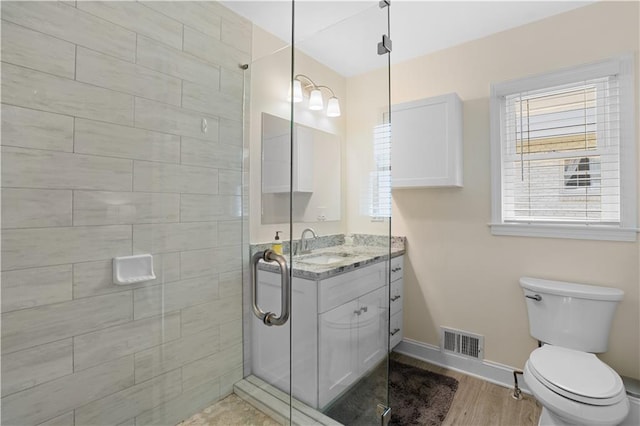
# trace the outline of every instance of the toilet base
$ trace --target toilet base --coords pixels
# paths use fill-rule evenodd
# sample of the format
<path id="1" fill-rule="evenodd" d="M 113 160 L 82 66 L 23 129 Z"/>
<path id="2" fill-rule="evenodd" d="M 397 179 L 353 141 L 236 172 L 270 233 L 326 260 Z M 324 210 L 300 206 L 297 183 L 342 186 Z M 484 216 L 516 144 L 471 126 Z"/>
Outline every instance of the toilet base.
<path id="1" fill-rule="evenodd" d="M 543 405 L 541 414 L 539 419 L 538 426 L 578 426 L 578 424 L 570 423 L 563 419 L 555 415 Z"/>
<path id="2" fill-rule="evenodd" d="M 543 406 L 541 414 L 539 419 L 538 426 L 567 426 L 572 424 L 566 422 L 560 418 L 552 414 L 547 408 Z"/>

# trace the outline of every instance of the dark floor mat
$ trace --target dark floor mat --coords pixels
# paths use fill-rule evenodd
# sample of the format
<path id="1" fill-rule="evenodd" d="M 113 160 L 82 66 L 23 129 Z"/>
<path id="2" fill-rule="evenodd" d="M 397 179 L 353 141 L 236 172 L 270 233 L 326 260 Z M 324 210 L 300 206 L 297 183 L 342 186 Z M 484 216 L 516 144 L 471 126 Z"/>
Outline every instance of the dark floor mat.
<path id="1" fill-rule="evenodd" d="M 408 425 L 421 425 L 438 426 L 442 424 L 448 412 L 458 386 L 456 379 L 398 362 L 390 359 L 389 390 L 390 405 L 392 409 L 391 425 L 403 426 Z M 376 402 L 386 401 L 386 364 L 382 363 L 358 383 L 348 392 L 331 405 L 325 414 L 347 426 L 367 426 L 380 424 L 375 409 L 372 405 Z"/>

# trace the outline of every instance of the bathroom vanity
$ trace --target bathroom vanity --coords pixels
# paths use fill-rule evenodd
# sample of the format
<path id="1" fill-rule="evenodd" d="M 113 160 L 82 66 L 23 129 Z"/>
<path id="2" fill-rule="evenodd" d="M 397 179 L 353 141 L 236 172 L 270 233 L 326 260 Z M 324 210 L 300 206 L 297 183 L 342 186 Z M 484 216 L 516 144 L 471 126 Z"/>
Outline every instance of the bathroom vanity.
<path id="1" fill-rule="evenodd" d="M 388 249 L 380 247 L 346 248 L 331 247 L 294 260 L 292 268 L 292 303 L 291 320 L 281 327 L 267 327 L 254 317 L 252 327 L 252 363 L 253 373 L 286 392 L 292 387 L 293 397 L 321 410 L 380 362 L 389 350 L 402 340 L 402 314 L 403 292 L 402 285 L 403 257 L 399 252 L 391 259 L 389 272 Z M 258 272 L 258 302 L 263 309 L 280 312 L 280 275 L 264 264 Z M 292 347 L 288 346 L 291 332 Z M 390 275 L 391 286 L 387 284 Z M 291 377 L 288 371 L 291 363 Z"/>

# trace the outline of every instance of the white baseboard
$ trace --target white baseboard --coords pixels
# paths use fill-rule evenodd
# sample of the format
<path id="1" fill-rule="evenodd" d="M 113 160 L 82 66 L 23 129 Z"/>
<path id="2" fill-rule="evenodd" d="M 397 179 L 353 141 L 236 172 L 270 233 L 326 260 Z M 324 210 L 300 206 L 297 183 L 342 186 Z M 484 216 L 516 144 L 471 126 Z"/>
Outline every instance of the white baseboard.
<path id="1" fill-rule="evenodd" d="M 514 387 L 513 371 L 521 369 L 486 360 L 476 360 L 441 351 L 439 346 L 429 344 L 406 338 L 401 341 L 401 343 L 393 349 L 396 352 L 416 358 L 439 366 L 448 368 L 501 386 L 513 389 Z M 523 392 L 531 394 L 522 376 L 518 375 L 518 385 Z"/>
<path id="2" fill-rule="evenodd" d="M 470 359 L 441 351 L 439 346 L 429 344 L 405 338 L 401 342 L 393 351 L 422 360 L 430 363 L 466 374 L 498 385 L 512 389 L 514 385 L 513 378 L 513 372 L 516 368 L 491 361 Z M 630 407 L 630 411 L 628 416 L 621 426 L 635 426 L 640 424 L 640 398 L 636 398 L 629 396 Z M 519 374 L 518 383 L 523 392 L 531 394 L 522 376 Z"/>

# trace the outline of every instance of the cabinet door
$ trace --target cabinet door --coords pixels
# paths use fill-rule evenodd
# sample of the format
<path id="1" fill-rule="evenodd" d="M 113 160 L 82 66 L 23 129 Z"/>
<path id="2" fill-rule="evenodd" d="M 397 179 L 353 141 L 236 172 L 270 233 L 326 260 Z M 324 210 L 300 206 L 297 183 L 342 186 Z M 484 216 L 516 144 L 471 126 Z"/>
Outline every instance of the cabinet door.
<path id="1" fill-rule="evenodd" d="M 319 347 L 320 351 L 319 362 L 319 404 L 321 409 L 343 391 L 358 378 L 357 321 L 358 301 L 351 301 L 319 315 Z"/>
<path id="2" fill-rule="evenodd" d="M 363 373 L 374 367 L 387 353 L 387 340 L 388 296 L 387 287 L 385 286 L 358 299 L 358 309 L 359 313 L 358 318 L 357 336 L 358 342 L 358 363 L 360 367 L 360 372 Z"/>
<path id="3" fill-rule="evenodd" d="M 443 186 L 462 186 L 462 105 L 458 96 L 454 93 L 396 105 L 392 106 L 393 120 L 392 129 L 393 135 L 392 154 L 391 158 L 393 174 L 392 188 L 438 187 Z"/>
<path id="4" fill-rule="evenodd" d="M 314 158 L 313 154 L 314 146 L 313 130 L 303 126 L 295 125 L 295 137 L 293 149 L 293 186 L 292 190 L 295 192 L 308 192 L 310 193 L 314 191 L 313 185 L 314 177 Z"/>
<path id="5" fill-rule="evenodd" d="M 303 126 L 295 125 L 293 149 L 293 153 L 290 153 L 291 145 L 288 121 L 279 119 L 276 124 L 263 128 L 262 175 L 262 193 L 288 193 L 290 188 L 294 192 L 313 192 L 313 182 L 314 164 L 313 151 L 314 147 L 313 130 Z M 290 156 L 293 160 L 293 179 L 290 183 Z"/>
<path id="6" fill-rule="evenodd" d="M 274 135 L 267 138 L 263 136 L 262 167 L 262 193 L 284 193 L 289 192 L 290 186 L 290 167 L 289 163 L 290 151 L 290 135 L 288 132 L 283 134 Z"/>
<path id="7" fill-rule="evenodd" d="M 292 310 L 290 319 L 284 326 L 267 327 L 252 314 L 252 373 L 285 392 L 289 392 L 291 383 L 293 396 L 313 407 L 317 407 L 317 310 L 317 291 L 316 282 L 293 277 L 292 286 Z M 258 304 L 263 310 L 279 313 L 281 308 L 281 275 L 264 271 L 258 271 Z M 291 332 L 291 348 L 289 342 Z"/>
<path id="8" fill-rule="evenodd" d="M 252 314 L 252 371 L 259 377 L 288 393 L 290 389 L 290 321 L 283 326 L 273 327 L 267 327 Z M 280 312 L 281 295 L 280 280 L 280 275 L 260 270 L 257 275 L 258 281 L 258 305 L 266 312 Z"/>

